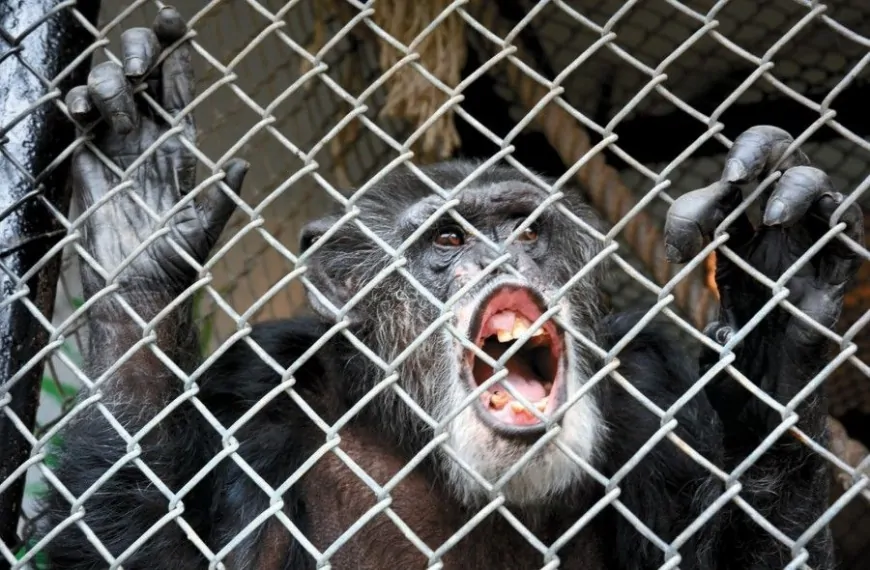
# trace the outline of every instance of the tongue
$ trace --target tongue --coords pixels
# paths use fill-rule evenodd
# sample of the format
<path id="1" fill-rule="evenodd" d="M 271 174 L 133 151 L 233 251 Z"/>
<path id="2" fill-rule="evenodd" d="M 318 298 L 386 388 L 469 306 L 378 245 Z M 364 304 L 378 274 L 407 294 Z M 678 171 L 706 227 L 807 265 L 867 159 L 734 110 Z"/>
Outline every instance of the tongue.
<path id="1" fill-rule="evenodd" d="M 533 370 L 525 358 L 514 356 L 505 363 L 508 373 L 505 379 L 491 387 L 490 391 L 505 390 L 501 384 L 506 381 L 518 392 L 531 402 L 536 402 L 545 397 L 547 393 L 542 381 Z M 479 382 L 486 381 L 493 373 L 493 369 L 480 359 L 475 359 L 474 374 Z M 491 349 L 488 345 L 485 352 L 495 359 L 500 357 L 507 348 L 498 346 Z"/>
<path id="2" fill-rule="evenodd" d="M 507 382 L 528 400 L 533 403 L 538 401 L 547 395 L 546 391 L 541 382 L 532 375 L 527 374 L 511 370 L 511 360 L 507 365 L 509 373 L 505 380 Z M 500 383 L 496 385 L 501 387 Z"/>

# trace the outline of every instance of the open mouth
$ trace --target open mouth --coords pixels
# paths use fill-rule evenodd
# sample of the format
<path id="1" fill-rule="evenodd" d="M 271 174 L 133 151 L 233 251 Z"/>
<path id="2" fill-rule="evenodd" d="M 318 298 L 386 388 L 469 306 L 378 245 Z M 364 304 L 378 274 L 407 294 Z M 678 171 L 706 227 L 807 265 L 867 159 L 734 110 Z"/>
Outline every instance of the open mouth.
<path id="1" fill-rule="evenodd" d="M 477 407 L 482 419 L 493 428 L 514 433 L 539 430 L 545 424 L 505 388 L 505 382 L 527 400 L 544 416 L 557 409 L 564 397 L 561 384 L 564 343 L 562 333 L 552 320 L 546 320 L 505 364 L 508 375 L 481 394 Z M 496 290 L 482 302 L 472 320 L 471 338 L 492 359 L 497 360 L 530 329 L 532 325 L 546 310 L 543 300 L 530 288 L 506 286 Z M 465 351 L 474 390 L 494 375 L 493 368 L 471 351 Z"/>

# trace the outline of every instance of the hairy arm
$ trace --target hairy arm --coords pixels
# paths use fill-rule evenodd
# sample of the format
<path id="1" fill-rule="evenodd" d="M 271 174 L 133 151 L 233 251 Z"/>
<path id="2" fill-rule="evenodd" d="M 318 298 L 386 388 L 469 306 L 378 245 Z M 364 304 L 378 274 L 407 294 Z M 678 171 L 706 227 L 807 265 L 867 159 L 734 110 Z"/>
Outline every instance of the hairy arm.
<path id="1" fill-rule="evenodd" d="M 782 428 L 790 421 L 822 447 L 827 443 L 825 399 L 822 386 L 803 392 L 828 362 L 829 342 L 812 326 L 778 306 L 749 330 L 749 334 L 734 346 L 734 367 L 779 406 L 794 406 L 791 412 L 773 408 L 724 371 L 706 386 L 707 395 L 722 424 L 723 467 L 741 486 L 739 497 L 756 513 L 749 515 L 743 505 L 729 503 L 715 546 L 717 568 L 782 568 L 801 556 L 809 556 L 804 562 L 815 569 L 833 568 L 832 544 L 827 529 L 808 531 L 825 511 L 828 492 L 828 471 L 824 458 Z M 821 326 L 832 329 L 840 315 L 845 287 L 860 265 L 856 254 L 838 239 L 829 240 L 809 261 L 798 264 L 799 258 L 818 242 L 830 228 L 844 221 L 844 234 L 863 244 L 863 218 L 857 205 L 842 207 L 845 197 L 834 190 L 825 172 L 809 166 L 807 157 L 799 150 L 787 156 L 783 154 L 794 141 L 789 134 L 772 126 L 753 127 L 736 139 L 729 153 L 721 180 L 703 189 L 687 193 L 672 204 L 665 230 L 670 261 L 686 261 L 698 253 L 702 244 L 742 201 L 740 185 L 764 179 L 775 167 L 783 173 L 764 199 L 762 224 L 756 228 L 742 212 L 728 228 L 728 247 L 762 275 L 775 281 L 795 267 L 787 282 L 788 301 Z M 712 340 L 724 345 L 747 326 L 773 296 L 770 289 L 722 253 L 717 256 L 717 282 L 720 293 L 720 316 L 705 331 Z M 719 357 L 711 350 L 702 354 L 701 373 L 706 372 Z M 779 536 L 752 519 L 760 515 L 784 536 Z M 762 453 L 747 468 L 741 465 L 755 451 Z"/>
<path id="2" fill-rule="evenodd" d="M 174 402 L 182 393 L 183 381 L 152 349 L 157 348 L 182 371 L 191 371 L 198 362 L 198 342 L 192 319 L 190 298 L 166 310 L 196 280 L 196 264 L 204 262 L 234 208 L 233 200 L 216 184 L 189 202 L 181 199 L 195 187 L 195 159 L 175 134 L 166 136 L 172 127 L 134 96 L 132 82 L 146 82 L 150 92 L 180 127 L 182 135 L 195 144 L 196 132 L 192 116 L 179 113 L 193 100 L 194 84 L 189 49 L 183 42 L 155 68 L 159 52 L 183 37 L 187 27 L 175 9 L 161 9 L 152 29 L 130 28 L 122 35 L 123 67 L 110 62 L 93 67 L 86 85 L 72 89 L 65 101 L 80 125 L 91 123 L 91 143 L 109 159 L 109 165 L 88 147 L 81 147 L 72 159 L 73 190 L 84 214 L 81 223 L 82 244 L 95 263 L 82 259 L 82 283 L 89 308 L 86 374 L 97 384 L 81 398 L 102 397 L 77 412 L 62 436 L 57 477 L 62 487 L 48 495 L 46 521 L 38 533 L 43 536 L 57 526 L 64 529 L 45 547 L 54 568 L 95 568 L 116 557 L 125 568 L 200 567 L 206 560 L 173 519 L 180 516 L 204 540 L 210 532 L 208 478 L 182 497 L 183 509 L 169 499 L 193 478 L 220 446 L 215 435 L 189 401 Z M 236 159 L 226 164 L 224 182 L 237 193 L 248 166 Z M 114 295 L 119 295 L 146 324 L 145 328 L 130 317 Z M 155 421 L 168 405 L 172 411 Z"/>
<path id="3" fill-rule="evenodd" d="M 676 545 L 681 568 L 694 570 L 783 568 L 791 562 L 791 552 L 731 501 L 717 507 L 708 520 L 691 534 L 680 536 L 726 492 L 724 482 L 668 439 L 663 439 L 645 453 L 619 483 L 621 503 L 663 543 L 655 544 L 617 509 L 607 509 L 614 545 L 608 567 L 647 569 L 658 568 L 669 560 L 663 546 Z M 737 478 L 741 487 L 740 496 L 786 536 L 797 537 L 820 516 L 826 506 L 828 483 L 824 461 L 802 444 L 785 435 Z M 674 433 L 697 453 L 727 473 L 732 472 L 779 422 L 759 405 L 746 401 L 737 418 L 722 411 L 722 394 L 711 386 L 683 404 L 674 414 L 678 424 Z M 646 326 L 619 354 L 621 372 L 628 382 L 661 409 L 668 410 L 707 371 L 712 359 L 705 354 L 700 371 L 690 354 L 672 350 L 678 342 L 661 323 Z M 608 477 L 620 471 L 660 429 L 662 420 L 616 383 L 606 385 L 607 409 L 611 410 L 610 422 L 611 436 L 603 470 Z M 824 446 L 824 408 L 814 399 L 799 408 L 799 427 Z M 623 338 L 640 319 L 640 314 L 622 314 L 607 321 L 609 345 Z M 829 568 L 830 545 L 824 532 L 810 544 L 814 568 Z M 807 371 L 818 363 L 806 352 L 801 356 Z M 741 360 L 734 365 L 741 371 L 750 364 Z M 713 386 L 727 379 L 717 377 Z M 794 380 L 805 379 L 806 371 Z"/>
<path id="4" fill-rule="evenodd" d="M 664 439 L 641 454 L 641 458 L 619 483 L 621 503 L 652 533 L 666 545 L 670 544 L 707 509 L 721 492 L 709 471 L 669 440 Z M 675 351 L 678 340 L 666 323 L 653 320 L 619 352 L 619 371 L 632 386 L 662 410 L 668 410 L 690 388 L 698 377 L 696 364 L 688 351 Z M 610 478 L 634 458 L 661 427 L 662 419 L 643 405 L 637 398 L 615 382 L 608 382 L 604 387 L 611 433 L 603 471 Z M 613 508 L 605 511 L 614 546 L 609 553 L 608 568 L 652 569 L 661 567 L 668 560 L 662 546 L 652 541 L 619 511 Z M 721 425 L 703 390 L 674 413 L 678 424 L 674 433 L 695 451 L 716 465 L 721 462 Z M 716 518 L 682 542 L 677 550 L 681 558 L 679 567 L 688 570 L 714 570 L 721 518 Z M 608 349 L 630 332 L 642 317 L 642 312 L 615 315 L 605 322 L 604 346 Z"/>
<path id="5" fill-rule="evenodd" d="M 747 335 L 733 346 L 734 368 L 781 408 L 765 402 L 726 371 L 718 374 L 676 413 L 677 436 L 732 478 L 739 496 L 716 507 L 710 519 L 679 541 L 680 567 L 701 570 L 731 570 L 783 568 L 797 560 L 817 570 L 830 570 L 835 566 L 829 530 L 812 528 L 827 508 L 830 474 L 824 458 L 784 428 L 793 424 L 821 447 L 827 444 L 827 411 L 822 386 L 806 389 L 830 360 L 828 341 L 816 329 L 779 306 L 746 331 Z M 730 152 L 721 181 L 678 198 L 669 212 L 665 233 L 670 261 L 686 261 L 698 253 L 717 227 L 743 201 L 739 185 L 764 178 L 781 161 L 782 176 L 765 199 L 763 225 L 754 228 L 746 215 L 739 215 L 728 228 L 728 248 L 767 278 L 777 280 L 834 225 L 843 222 L 845 235 L 863 244 L 862 214 L 857 206 L 841 207 L 845 198 L 833 190 L 825 172 L 809 167 L 807 158 L 799 151 L 780 161 L 792 137 L 775 127 L 755 127 L 737 138 Z M 668 547 L 723 496 L 728 485 L 667 440 L 658 442 L 620 482 L 620 500 Z M 647 328 L 619 353 L 622 375 L 660 408 L 668 409 L 719 361 L 719 352 L 704 349 L 698 367 L 658 328 Z M 840 314 L 844 289 L 859 267 L 856 255 L 840 241 L 831 240 L 787 279 L 788 300 L 822 327 L 832 328 Z M 720 318 L 706 328 L 706 335 L 721 346 L 732 340 L 773 297 L 770 289 L 721 253 L 717 258 L 717 283 L 720 294 Z M 659 419 L 619 386 L 608 385 L 609 408 L 617 411 L 607 470 L 613 474 L 623 467 L 662 425 Z M 623 515 L 613 511 L 616 547 L 612 566 L 620 568 L 657 568 L 667 561 L 663 549 L 647 539 Z M 624 315 L 609 323 L 609 334 L 618 341 L 638 320 Z"/>

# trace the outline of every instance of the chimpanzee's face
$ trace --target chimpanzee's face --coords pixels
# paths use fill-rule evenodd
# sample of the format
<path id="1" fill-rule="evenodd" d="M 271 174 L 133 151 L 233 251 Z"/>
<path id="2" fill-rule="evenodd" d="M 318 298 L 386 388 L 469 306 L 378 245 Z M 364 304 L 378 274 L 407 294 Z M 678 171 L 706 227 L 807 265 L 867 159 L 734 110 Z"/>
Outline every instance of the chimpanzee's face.
<path id="1" fill-rule="evenodd" d="M 452 209 L 473 227 L 465 226 L 445 211 L 448 200 L 409 178 L 402 185 L 391 180 L 359 201 L 360 220 L 391 247 L 403 249 L 402 271 L 384 272 L 394 260 L 352 223 L 346 233 L 337 232 L 318 254 L 322 270 L 335 277 L 331 290 L 340 292 L 339 298 L 350 298 L 369 284 L 370 290 L 357 300 L 353 312 L 365 322 L 380 356 L 388 362 L 401 357 L 401 384 L 434 421 L 445 425 L 449 445 L 461 461 L 441 457 L 454 489 L 462 499 L 472 503 L 485 492 L 460 463 L 465 463 L 492 484 L 501 479 L 542 436 L 550 440 L 502 486 L 509 501 L 522 504 L 539 503 L 582 478 L 582 471 L 560 447 L 589 460 L 603 429 L 593 393 L 576 398 L 594 366 L 562 324 L 592 338 L 598 314 L 597 276 L 601 269 L 588 266 L 599 249 L 598 242 L 553 204 L 543 206 L 548 194 L 518 177 L 497 170 L 496 175 L 467 185 L 457 196 Z M 448 192 L 459 182 L 436 170 L 433 178 Z M 442 315 L 433 298 L 452 313 L 444 326 L 431 330 Z M 578 216 L 589 219 L 588 209 L 565 203 Z M 420 425 L 418 415 L 411 411 L 400 423 Z"/>

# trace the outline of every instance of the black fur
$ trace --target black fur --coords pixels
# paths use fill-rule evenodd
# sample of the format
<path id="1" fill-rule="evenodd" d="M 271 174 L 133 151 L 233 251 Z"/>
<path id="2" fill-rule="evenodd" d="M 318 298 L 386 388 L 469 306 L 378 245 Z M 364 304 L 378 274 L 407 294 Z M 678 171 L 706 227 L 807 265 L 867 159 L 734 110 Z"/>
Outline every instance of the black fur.
<path id="1" fill-rule="evenodd" d="M 622 481 L 619 501 L 666 543 L 674 539 L 722 493 L 722 488 L 706 471 L 670 442 L 664 441 L 655 446 Z M 239 453 L 271 486 L 279 486 L 323 440 L 322 434 L 289 398 L 283 394 L 271 402 L 235 435 L 240 443 Z M 270 505 L 267 497 L 234 462 L 226 458 L 184 498 L 184 518 L 214 552 Z M 167 500 L 154 485 L 149 484 L 136 466 L 124 467 L 85 503 L 87 524 L 110 552 L 117 556 L 167 513 Z M 681 547 L 682 567 L 707 570 L 733 568 L 772 568 L 788 562 L 781 549 L 734 508 L 726 506 Z M 657 405 L 665 409 L 690 388 L 698 374 L 691 355 L 673 350 L 674 340 L 660 324 L 646 327 L 620 354 L 622 375 Z M 278 384 L 279 376 L 242 342 L 237 342 L 205 373 L 198 396 L 225 428 Z M 165 419 L 167 438 L 143 448 L 142 459 L 171 490 L 177 490 L 222 449 L 216 433 L 189 404 Z M 126 451 L 126 445 L 93 415 L 66 432 L 60 479 L 78 497 Z M 603 392 L 611 433 L 601 470 L 607 477 L 620 469 L 659 427 L 661 421 L 622 388 L 610 383 Z M 639 569 L 659 567 L 664 561 L 662 552 L 612 507 L 605 509 L 592 523 L 604 568 Z M 352 405 L 342 393 L 355 391 L 351 385 L 363 381 L 360 369 L 340 365 L 354 349 L 338 339 L 321 349 L 298 373 L 295 390 L 314 401 Z M 257 324 L 251 336 L 279 365 L 289 366 L 329 328 L 315 317 Z M 172 522 L 126 560 L 125 568 L 205 568 L 205 559 Z M 675 415 L 681 424 L 675 433 L 713 464 L 722 465 L 722 427 L 703 390 Z M 54 568 L 96 569 L 106 564 L 74 525 L 52 540 L 47 549 Z M 818 474 L 782 473 L 779 467 L 770 476 L 771 488 L 759 490 L 771 499 L 802 487 L 801 481 L 812 482 L 807 496 L 819 496 Z M 262 541 L 270 522 L 241 544 L 234 559 L 238 568 L 259 568 L 257 561 L 265 556 Z M 640 314 L 619 314 L 603 320 L 603 345 L 607 350 L 636 324 Z M 299 570 L 314 567 L 310 555 L 295 541 L 288 541 L 277 568 Z M 293 487 L 282 497 L 299 529 L 306 534 L 306 500 Z M 47 504 L 48 529 L 70 515 L 67 501 L 55 493 Z M 582 515 L 582 508 L 601 496 L 601 489 L 559 508 L 570 522 Z M 797 529 L 811 521 L 820 506 L 810 501 L 788 514 Z M 328 422 L 345 409 L 320 407 Z M 766 513 L 776 506 L 767 501 L 760 509 Z M 118 418 L 134 425 L 143 418 Z M 573 568 L 578 561 L 564 560 L 564 567 Z M 755 552 L 745 547 L 748 543 L 763 549 Z"/>

